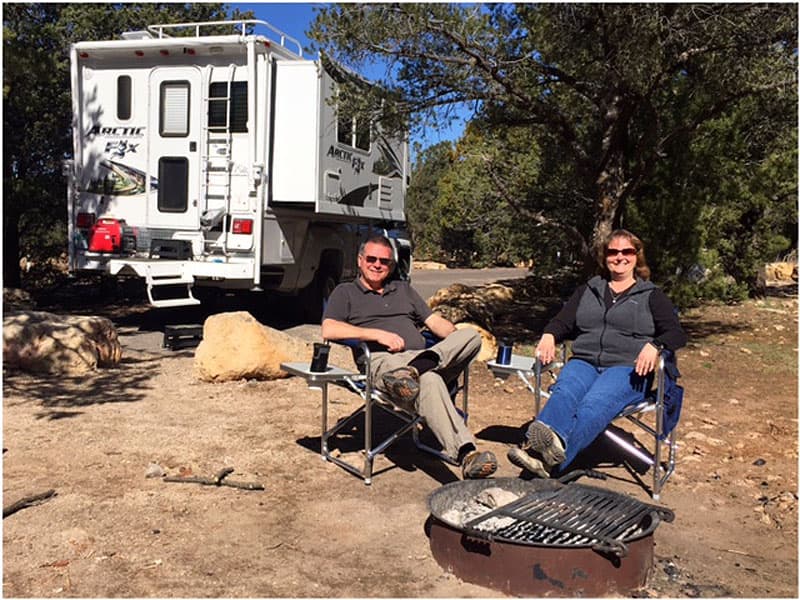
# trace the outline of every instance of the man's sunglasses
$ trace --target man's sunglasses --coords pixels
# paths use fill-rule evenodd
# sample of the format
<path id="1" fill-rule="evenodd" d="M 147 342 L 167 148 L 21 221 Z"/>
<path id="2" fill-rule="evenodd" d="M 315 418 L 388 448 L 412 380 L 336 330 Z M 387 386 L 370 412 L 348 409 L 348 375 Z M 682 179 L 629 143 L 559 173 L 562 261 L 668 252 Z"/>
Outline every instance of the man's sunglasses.
<path id="1" fill-rule="evenodd" d="M 605 257 L 613 257 L 621 253 L 624 256 L 631 256 L 635 255 L 638 251 L 634 248 L 630 248 L 618 249 L 607 248 L 605 251 Z"/>
<path id="2" fill-rule="evenodd" d="M 392 265 L 393 261 L 392 259 L 373 256 L 371 255 L 364 255 L 364 259 L 368 264 L 372 264 L 378 261 L 382 265 L 387 267 Z"/>

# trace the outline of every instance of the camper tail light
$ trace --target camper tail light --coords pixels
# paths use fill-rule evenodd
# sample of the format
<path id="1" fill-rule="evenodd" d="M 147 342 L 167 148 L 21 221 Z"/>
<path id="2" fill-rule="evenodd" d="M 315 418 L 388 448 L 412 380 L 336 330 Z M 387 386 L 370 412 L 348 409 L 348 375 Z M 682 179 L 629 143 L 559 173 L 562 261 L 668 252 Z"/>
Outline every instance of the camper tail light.
<path id="1" fill-rule="evenodd" d="M 232 226 L 232 233 L 237 234 L 252 234 L 253 226 L 253 219 L 234 219 Z"/>
<path id="2" fill-rule="evenodd" d="M 95 223 L 96 217 L 94 213 L 81 212 L 77 214 L 76 221 L 76 227 L 80 229 L 88 229 L 92 227 Z"/>
<path id="3" fill-rule="evenodd" d="M 89 56 L 90 55 L 86 52 L 80 52 L 79 54 L 80 58 L 88 58 Z"/>

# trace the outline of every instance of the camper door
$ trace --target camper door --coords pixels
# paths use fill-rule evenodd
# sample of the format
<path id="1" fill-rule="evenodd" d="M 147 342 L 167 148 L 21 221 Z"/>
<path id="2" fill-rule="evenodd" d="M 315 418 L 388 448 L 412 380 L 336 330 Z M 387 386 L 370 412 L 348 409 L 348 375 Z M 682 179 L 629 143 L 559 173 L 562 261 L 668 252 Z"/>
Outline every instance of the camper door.
<path id="1" fill-rule="evenodd" d="M 148 227 L 176 229 L 197 229 L 199 224 L 200 168 L 201 106 L 201 72 L 193 67 L 157 68 L 150 73 L 149 124 L 149 184 Z"/>

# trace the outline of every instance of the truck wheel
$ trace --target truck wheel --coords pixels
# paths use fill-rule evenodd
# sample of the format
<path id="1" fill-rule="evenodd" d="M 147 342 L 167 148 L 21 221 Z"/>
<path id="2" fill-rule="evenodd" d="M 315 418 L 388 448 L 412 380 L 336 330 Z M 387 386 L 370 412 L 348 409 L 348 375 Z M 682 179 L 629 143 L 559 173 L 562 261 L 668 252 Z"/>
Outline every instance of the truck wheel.
<path id="1" fill-rule="evenodd" d="M 204 308 L 210 310 L 218 310 L 222 305 L 224 298 L 224 294 L 222 290 L 218 288 L 208 287 L 193 287 L 192 293 L 201 303 Z"/>
<path id="2" fill-rule="evenodd" d="M 301 300 L 303 311 L 303 317 L 306 322 L 318 324 L 321 322 L 325 304 L 331 293 L 338 283 L 337 279 L 330 269 L 322 267 L 315 275 L 314 279 L 310 285 L 303 289 L 301 293 Z"/>

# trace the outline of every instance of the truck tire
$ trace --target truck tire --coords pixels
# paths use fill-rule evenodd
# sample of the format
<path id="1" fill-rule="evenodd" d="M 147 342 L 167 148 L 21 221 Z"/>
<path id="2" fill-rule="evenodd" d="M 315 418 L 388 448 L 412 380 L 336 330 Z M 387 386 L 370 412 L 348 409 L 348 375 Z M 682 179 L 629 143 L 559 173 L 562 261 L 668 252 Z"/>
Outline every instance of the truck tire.
<path id="1" fill-rule="evenodd" d="M 302 290 L 300 297 L 303 313 L 304 322 L 317 324 L 321 323 L 323 313 L 325 304 L 331 293 L 338 283 L 338 281 L 333 269 L 328 266 L 324 265 L 317 271 L 311 284 Z"/>

